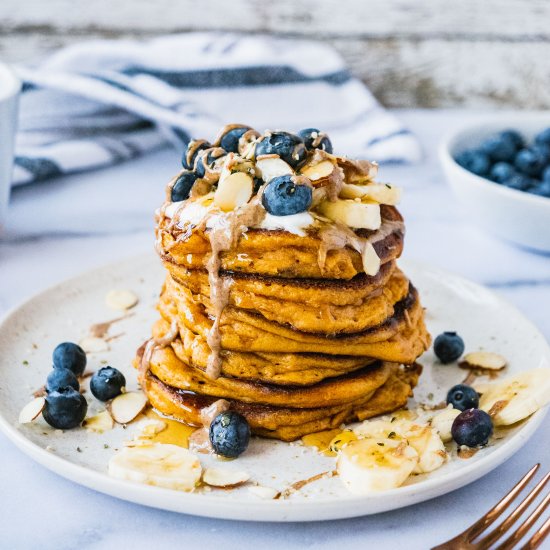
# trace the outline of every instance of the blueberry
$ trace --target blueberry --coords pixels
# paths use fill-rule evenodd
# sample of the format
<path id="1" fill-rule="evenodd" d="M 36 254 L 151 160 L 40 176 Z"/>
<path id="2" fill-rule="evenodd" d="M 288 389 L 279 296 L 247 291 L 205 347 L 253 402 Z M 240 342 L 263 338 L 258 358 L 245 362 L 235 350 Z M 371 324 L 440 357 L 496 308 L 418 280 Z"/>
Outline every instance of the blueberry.
<path id="1" fill-rule="evenodd" d="M 202 178 L 205 176 L 206 170 L 205 164 L 210 166 L 218 159 L 222 157 L 226 154 L 225 150 L 221 148 L 213 148 L 205 152 L 197 157 L 195 162 L 194 171 L 197 177 Z"/>
<path id="2" fill-rule="evenodd" d="M 488 175 L 491 163 L 488 155 L 481 151 L 477 150 L 467 150 L 457 155 L 455 159 L 458 164 L 467 170 L 477 175 L 484 177 Z"/>
<path id="3" fill-rule="evenodd" d="M 550 127 L 543 130 L 536 135 L 534 141 L 537 144 L 547 145 L 550 146 Z"/>
<path id="4" fill-rule="evenodd" d="M 514 167 L 510 164 L 506 162 L 498 162 L 493 165 L 490 171 L 490 179 L 498 183 L 502 183 L 509 179 L 516 174 Z"/>
<path id="5" fill-rule="evenodd" d="M 188 145 L 186 150 L 182 156 L 182 167 L 188 170 L 192 170 L 195 163 L 196 157 L 199 152 L 203 150 L 211 148 L 213 146 L 205 140 L 191 140 Z"/>
<path id="6" fill-rule="evenodd" d="M 46 380 L 45 388 L 48 393 L 59 390 L 61 388 L 66 387 L 70 387 L 79 392 L 80 387 L 79 382 L 75 375 L 69 369 L 59 368 L 51 371 Z"/>
<path id="7" fill-rule="evenodd" d="M 302 138 L 293 134 L 286 132 L 276 131 L 268 133 L 257 143 L 255 151 L 256 156 L 274 154 L 278 155 L 282 159 L 294 168 L 298 168 L 306 161 L 307 155 L 307 151 Z"/>
<path id="8" fill-rule="evenodd" d="M 448 392 L 446 400 L 447 404 L 451 404 L 454 408 L 462 411 L 473 408 L 477 408 L 479 404 L 479 396 L 475 390 L 470 386 L 463 384 L 459 384 L 452 387 Z"/>
<path id="9" fill-rule="evenodd" d="M 525 145 L 525 141 L 521 134 L 515 130 L 508 129 L 500 133 L 501 138 L 506 139 L 512 142 L 517 150 L 522 149 Z"/>
<path id="10" fill-rule="evenodd" d="M 463 339 L 455 332 L 446 331 L 437 336 L 434 342 L 434 352 L 437 357 L 442 363 L 446 364 L 454 361 L 460 357 L 464 351 L 465 347 Z"/>
<path id="11" fill-rule="evenodd" d="M 262 204 L 269 213 L 276 216 L 284 216 L 296 214 L 307 210 L 312 202 L 312 189 L 308 185 L 294 184 L 294 176 L 288 175 L 272 178 L 264 189 L 262 196 Z"/>
<path id="12" fill-rule="evenodd" d="M 545 155 L 538 149 L 522 149 L 517 154 L 514 161 L 515 166 L 518 171 L 528 176 L 537 177 L 541 173 L 545 163 Z"/>
<path id="13" fill-rule="evenodd" d="M 299 137 L 303 139 L 305 145 L 308 150 L 319 149 L 331 154 L 333 151 L 332 143 L 326 134 L 322 134 L 318 129 L 314 128 L 306 128 L 308 129 L 303 129 L 298 132 Z"/>
<path id="14" fill-rule="evenodd" d="M 543 182 L 550 182 L 550 165 L 548 166 L 546 166 L 542 173 L 542 174 L 541 178 Z"/>
<path id="15" fill-rule="evenodd" d="M 504 181 L 502 184 L 513 189 L 521 191 L 525 191 L 533 187 L 534 183 L 533 179 L 523 174 L 515 174 L 510 178 Z"/>
<path id="16" fill-rule="evenodd" d="M 179 175 L 171 189 L 171 198 L 172 202 L 177 202 L 185 200 L 189 197 L 190 192 L 197 178 L 197 176 L 192 172 L 188 171 L 184 171 Z"/>
<path id="17" fill-rule="evenodd" d="M 85 418 L 87 410 L 87 403 L 84 397 L 76 390 L 71 387 L 64 387 L 48 393 L 45 399 L 46 403 L 43 412 L 43 416 L 47 423 L 57 429 L 70 429 L 79 426 Z"/>
<path id="18" fill-rule="evenodd" d="M 248 448 L 251 433 L 249 425 L 246 419 L 241 415 L 235 412 L 229 411 L 220 414 L 216 417 L 210 426 L 209 435 L 212 446 L 216 454 L 229 458 L 235 458 L 242 454 Z"/>
<path id="19" fill-rule="evenodd" d="M 60 344 L 54 349 L 53 356 L 53 368 L 62 368 L 70 370 L 77 377 L 82 375 L 85 369 L 87 361 L 86 355 L 83 349 L 75 343 L 65 342 Z"/>
<path id="20" fill-rule="evenodd" d="M 542 160 L 543 158 L 544 165 L 548 165 L 550 162 L 550 145 L 544 144 L 536 144 L 531 147 L 531 150 L 535 152 Z"/>
<path id="21" fill-rule="evenodd" d="M 529 193 L 544 197 L 550 198 L 550 181 L 544 181 L 533 187 L 529 189 Z"/>
<path id="22" fill-rule="evenodd" d="M 229 130 L 224 134 L 223 134 L 219 140 L 220 146 L 222 148 L 227 152 L 239 153 L 239 141 L 243 134 L 252 129 L 247 126 L 240 126 Z"/>
<path id="23" fill-rule="evenodd" d="M 480 147 L 480 150 L 489 156 L 492 161 L 513 161 L 516 154 L 516 146 L 514 142 L 501 134 L 493 136 L 484 141 Z"/>
<path id="24" fill-rule="evenodd" d="M 469 447 L 476 447 L 486 445 L 490 436 L 493 432 L 493 426 L 491 418 L 485 411 L 473 408 L 464 411 L 457 416 L 453 422 L 451 429 L 451 433 L 453 438 L 458 445 L 465 445 Z"/>
<path id="25" fill-rule="evenodd" d="M 92 377 L 90 383 L 90 389 L 92 394 L 100 401 L 107 401 L 114 398 L 122 393 L 122 389 L 127 384 L 124 375 L 117 369 L 109 366 L 99 369 Z"/>

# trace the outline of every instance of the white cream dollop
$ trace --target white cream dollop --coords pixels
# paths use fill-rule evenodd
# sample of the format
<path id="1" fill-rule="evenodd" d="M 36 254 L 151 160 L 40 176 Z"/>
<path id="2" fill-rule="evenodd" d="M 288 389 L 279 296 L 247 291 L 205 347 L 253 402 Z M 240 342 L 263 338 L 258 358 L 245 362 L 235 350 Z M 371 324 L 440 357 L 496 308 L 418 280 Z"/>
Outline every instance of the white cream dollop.
<path id="1" fill-rule="evenodd" d="M 301 213 L 285 216 L 277 216 L 266 213 L 266 214 L 259 227 L 263 229 L 274 230 L 283 230 L 301 236 L 305 236 L 305 229 L 314 223 L 314 219 L 311 213 L 307 211 Z"/>

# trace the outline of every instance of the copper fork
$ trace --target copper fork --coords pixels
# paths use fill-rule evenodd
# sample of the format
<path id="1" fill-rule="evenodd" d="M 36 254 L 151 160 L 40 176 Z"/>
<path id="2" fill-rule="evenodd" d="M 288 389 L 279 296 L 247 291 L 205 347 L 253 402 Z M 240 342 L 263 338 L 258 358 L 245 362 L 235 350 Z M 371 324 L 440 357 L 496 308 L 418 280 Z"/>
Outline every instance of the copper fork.
<path id="1" fill-rule="evenodd" d="M 550 493 L 548 493 L 538 505 L 523 521 L 521 525 L 498 546 L 493 546 L 518 520 L 542 490 L 550 478 L 550 472 L 545 475 L 508 517 L 493 530 L 478 540 L 477 539 L 496 521 L 528 484 L 541 465 L 536 463 L 525 475 L 508 494 L 504 497 L 480 519 L 456 537 L 432 549 L 433 550 L 486 550 L 492 547 L 501 550 L 519 548 L 519 544 L 548 506 L 550 502 Z M 550 532 L 550 517 L 548 517 L 542 525 L 521 548 L 525 550 L 533 550 L 539 547 Z"/>

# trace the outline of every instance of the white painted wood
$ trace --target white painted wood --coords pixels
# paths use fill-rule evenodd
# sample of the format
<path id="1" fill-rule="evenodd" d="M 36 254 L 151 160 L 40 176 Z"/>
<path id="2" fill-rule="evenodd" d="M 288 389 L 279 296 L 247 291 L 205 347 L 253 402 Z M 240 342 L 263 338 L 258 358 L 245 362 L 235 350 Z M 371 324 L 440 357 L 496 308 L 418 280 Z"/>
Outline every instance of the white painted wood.
<path id="1" fill-rule="evenodd" d="M 319 35 L 395 37 L 462 36 L 524 38 L 550 38 L 550 2 L 542 0 L 462 0 L 457 4 L 446 0 L 281 0 L 274 2 L 254 0 L 135 0 L 131 1 L 93 0 L 78 2 L 71 0 L 3 0 L 0 4 L 0 20 L 5 28 L 45 25 L 58 30 L 69 29 L 148 30 L 165 31 L 199 29 L 219 29 L 239 31 L 265 31 L 314 36 Z"/>
<path id="2" fill-rule="evenodd" d="M 269 32 L 279 35 L 325 40 L 339 50 L 355 74 L 365 81 L 385 104 L 392 106 L 415 106 L 434 107 L 464 105 L 475 107 L 502 106 L 547 109 L 550 105 L 550 63 L 550 2 L 545 0 L 463 0 L 458 4 L 443 0 L 281 0 L 274 2 L 255 0 L 138 0 L 131 1 L 93 0 L 78 2 L 68 0 L 0 0 L 0 59 L 25 62 L 42 57 L 58 47 L 86 39 L 126 37 L 146 38 L 160 33 L 199 30 L 250 32 Z"/>

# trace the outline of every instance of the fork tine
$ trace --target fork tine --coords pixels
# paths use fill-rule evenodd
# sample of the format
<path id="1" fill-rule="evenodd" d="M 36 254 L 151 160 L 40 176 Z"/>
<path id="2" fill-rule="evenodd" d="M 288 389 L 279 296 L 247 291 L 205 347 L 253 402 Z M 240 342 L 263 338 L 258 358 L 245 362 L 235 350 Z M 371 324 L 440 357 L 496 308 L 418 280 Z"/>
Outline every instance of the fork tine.
<path id="1" fill-rule="evenodd" d="M 544 477 L 527 495 L 524 499 L 504 521 L 489 534 L 478 542 L 478 546 L 480 550 L 483 550 L 488 548 L 506 533 L 521 516 L 531 503 L 541 491 L 550 479 L 550 471 Z"/>
<path id="2" fill-rule="evenodd" d="M 540 463 L 538 463 L 533 466 L 515 486 L 511 489 L 509 493 L 505 496 L 481 518 L 465 531 L 463 532 L 463 536 L 467 536 L 470 541 L 477 537 L 480 534 L 498 518 L 530 481 L 540 467 Z"/>
<path id="3" fill-rule="evenodd" d="M 534 550 L 540 546 L 545 539 L 550 533 L 550 516 L 542 526 L 532 537 L 522 549 L 523 550 Z"/>
<path id="4" fill-rule="evenodd" d="M 513 549 L 516 543 L 519 542 L 534 524 L 550 503 L 550 493 L 548 493 L 543 500 L 526 520 L 509 538 L 505 540 L 503 544 L 498 547 L 498 550 L 502 550 Z"/>

